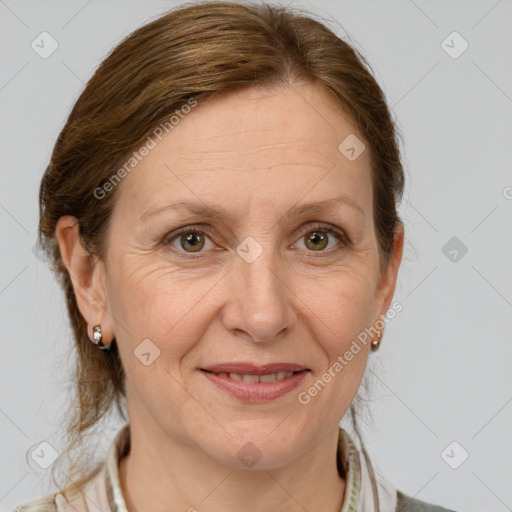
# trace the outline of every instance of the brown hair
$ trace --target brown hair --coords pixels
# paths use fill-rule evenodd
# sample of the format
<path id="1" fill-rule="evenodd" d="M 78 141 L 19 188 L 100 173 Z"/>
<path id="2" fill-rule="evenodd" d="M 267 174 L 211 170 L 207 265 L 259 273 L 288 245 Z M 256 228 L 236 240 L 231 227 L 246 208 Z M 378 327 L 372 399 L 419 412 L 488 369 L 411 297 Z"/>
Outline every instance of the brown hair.
<path id="1" fill-rule="evenodd" d="M 76 348 L 75 399 L 66 418 L 67 454 L 78 448 L 83 449 L 85 436 L 115 408 L 125 420 L 125 376 L 115 341 L 109 351 L 101 351 L 88 340 L 86 323 L 77 306 L 71 280 L 62 260 L 55 235 L 56 223 L 61 216 L 72 215 L 77 218 L 84 247 L 101 259 L 105 256 L 108 225 L 116 194 L 115 189 L 99 201 L 94 192 L 111 178 L 130 153 L 137 149 L 160 123 L 193 98 L 199 105 L 217 94 L 253 86 L 271 87 L 312 81 L 333 97 L 350 116 L 367 143 L 371 155 L 375 230 L 378 239 L 381 268 L 387 266 L 392 249 L 395 230 L 399 221 L 396 205 L 403 195 L 404 179 L 397 139 L 398 133 L 381 90 L 363 56 L 320 21 L 315 20 L 310 13 L 266 4 L 241 4 L 229 2 L 205 2 L 179 7 L 138 29 L 121 42 L 99 66 L 75 104 L 57 140 L 48 166 L 41 182 L 39 240 L 64 288 Z M 84 465 L 76 455 L 64 475 L 75 483 L 62 490 L 73 495 L 99 470 Z M 359 437 L 353 403 L 351 410 L 354 427 Z"/>

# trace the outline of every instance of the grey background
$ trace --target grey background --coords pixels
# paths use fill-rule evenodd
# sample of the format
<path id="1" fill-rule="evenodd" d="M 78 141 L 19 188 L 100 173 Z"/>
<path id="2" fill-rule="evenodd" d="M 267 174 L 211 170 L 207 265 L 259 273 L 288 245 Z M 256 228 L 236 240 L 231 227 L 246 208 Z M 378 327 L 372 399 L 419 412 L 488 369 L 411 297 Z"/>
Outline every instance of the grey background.
<path id="1" fill-rule="evenodd" d="M 372 355 L 368 371 L 373 383 L 370 406 L 374 422 L 362 425 L 364 437 L 379 471 L 405 493 L 460 511 L 512 511 L 512 372 L 512 270 L 512 199 L 512 2 L 508 0 L 452 1 L 396 0 L 382 1 L 328 0 L 291 3 L 327 17 L 340 36 L 347 34 L 368 59 L 389 101 L 405 141 L 403 149 L 408 186 L 400 210 L 406 225 L 406 245 L 395 297 L 405 308 L 386 328 L 380 352 Z M 0 228 L 2 259 L 0 274 L 1 355 L 0 362 L 0 507 L 2 511 L 52 490 L 47 471 L 37 470 L 27 463 L 26 451 L 43 440 L 59 448 L 59 415 L 68 398 L 70 336 L 62 294 L 45 264 L 32 251 L 36 239 L 38 186 L 57 136 L 84 83 L 113 46 L 134 29 L 179 3 L 167 1 L 28 1 L 0 0 L 0 107 L 1 111 L 0 192 Z M 31 47 L 31 43 L 42 31 L 48 31 L 60 46 L 48 59 L 42 59 Z M 454 440 L 470 455 L 458 469 L 452 469 L 440 455 Z M 467 50 L 455 60 L 440 45 L 455 30 L 470 44 Z M 453 236 L 467 247 L 467 253 L 454 262 L 442 250 Z M 101 459 L 118 425 L 114 421 L 102 433 L 97 456 Z M 448 455 L 457 462 L 459 448 Z M 461 45 L 447 41 L 456 50 Z"/>

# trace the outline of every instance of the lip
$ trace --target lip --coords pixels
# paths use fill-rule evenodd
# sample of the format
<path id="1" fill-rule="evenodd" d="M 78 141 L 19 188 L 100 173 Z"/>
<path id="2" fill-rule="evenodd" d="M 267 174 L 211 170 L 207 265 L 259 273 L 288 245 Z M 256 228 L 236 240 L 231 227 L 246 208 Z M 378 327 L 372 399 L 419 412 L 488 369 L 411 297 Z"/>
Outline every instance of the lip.
<path id="1" fill-rule="evenodd" d="M 291 371 L 296 372 L 300 372 L 309 369 L 306 367 L 301 365 L 290 363 L 272 363 L 258 366 L 248 362 L 233 362 L 231 363 L 224 363 L 206 367 L 199 369 L 217 373 L 225 372 L 226 373 L 237 373 L 257 375 L 263 375 L 275 373 L 282 371 L 287 372 Z"/>
<path id="2" fill-rule="evenodd" d="M 278 363 L 261 366 L 256 366 L 249 363 L 228 363 L 199 369 L 202 375 L 203 375 L 220 389 L 241 401 L 252 403 L 260 403 L 274 400 L 288 393 L 298 387 L 303 378 L 311 371 L 303 366 L 286 363 Z M 292 376 L 286 377 L 284 379 L 272 382 L 262 382 L 252 383 L 234 380 L 227 376 L 221 376 L 212 372 L 233 373 L 243 373 L 257 375 L 262 375 L 280 372 L 279 371 L 296 372 Z"/>

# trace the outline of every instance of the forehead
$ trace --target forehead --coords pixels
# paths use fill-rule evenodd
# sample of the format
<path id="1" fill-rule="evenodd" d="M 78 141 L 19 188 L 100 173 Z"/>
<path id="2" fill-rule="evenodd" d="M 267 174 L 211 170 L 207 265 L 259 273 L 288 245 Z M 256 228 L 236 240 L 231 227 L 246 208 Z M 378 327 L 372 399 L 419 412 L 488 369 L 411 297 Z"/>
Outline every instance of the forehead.
<path id="1" fill-rule="evenodd" d="M 298 202 L 302 196 L 309 201 L 321 196 L 345 193 L 359 199 L 362 207 L 368 206 L 371 189 L 368 151 L 363 151 L 357 159 L 351 161 L 340 149 L 340 143 L 355 136 L 364 141 L 354 124 L 337 101 L 317 85 L 309 84 L 269 89 L 255 88 L 221 94 L 193 108 L 160 140 L 153 138 L 156 144 L 123 181 L 120 202 L 124 202 L 136 210 L 162 205 L 186 196 L 208 202 L 212 197 L 234 203 L 247 204 L 248 198 L 257 202 L 259 197 L 268 199 L 270 194 L 274 202 Z"/>
<path id="2" fill-rule="evenodd" d="M 182 120 L 175 130 L 172 145 L 181 158 L 195 156 L 191 146 L 202 152 L 208 152 L 212 158 L 225 156 L 226 151 L 232 150 L 231 159 L 240 157 L 240 164 L 248 162 L 246 155 L 252 155 L 251 161 L 275 157 L 280 153 L 296 153 L 299 145 L 305 157 L 318 152 L 336 159 L 341 156 L 338 147 L 340 142 L 348 135 L 356 132 L 356 128 L 339 103 L 318 85 L 308 84 L 274 88 L 251 88 L 236 92 L 223 93 L 200 105 Z M 318 160 L 318 154 L 313 157 Z"/>

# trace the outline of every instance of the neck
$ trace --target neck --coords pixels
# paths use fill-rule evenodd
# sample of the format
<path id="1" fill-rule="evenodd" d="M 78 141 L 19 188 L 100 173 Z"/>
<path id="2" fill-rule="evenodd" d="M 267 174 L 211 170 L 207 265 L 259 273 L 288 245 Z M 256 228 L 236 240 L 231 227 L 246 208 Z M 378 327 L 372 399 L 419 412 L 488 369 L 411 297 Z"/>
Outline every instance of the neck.
<path id="1" fill-rule="evenodd" d="M 129 454 L 120 461 L 119 470 L 120 483 L 127 507 L 130 512 L 144 512 L 149 509 L 153 512 L 187 511 L 192 512 L 233 512 L 249 508 L 255 512 L 273 510 L 285 512 L 303 512 L 307 510 L 321 510 L 327 512 L 340 512 L 345 490 L 345 481 L 338 472 L 336 458 L 338 439 L 338 429 L 333 430 L 318 444 L 310 450 L 300 455 L 283 467 L 270 470 L 242 470 L 220 464 L 195 447 L 166 436 L 148 435 L 148 429 L 140 429 L 130 423 L 131 445 Z"/>

